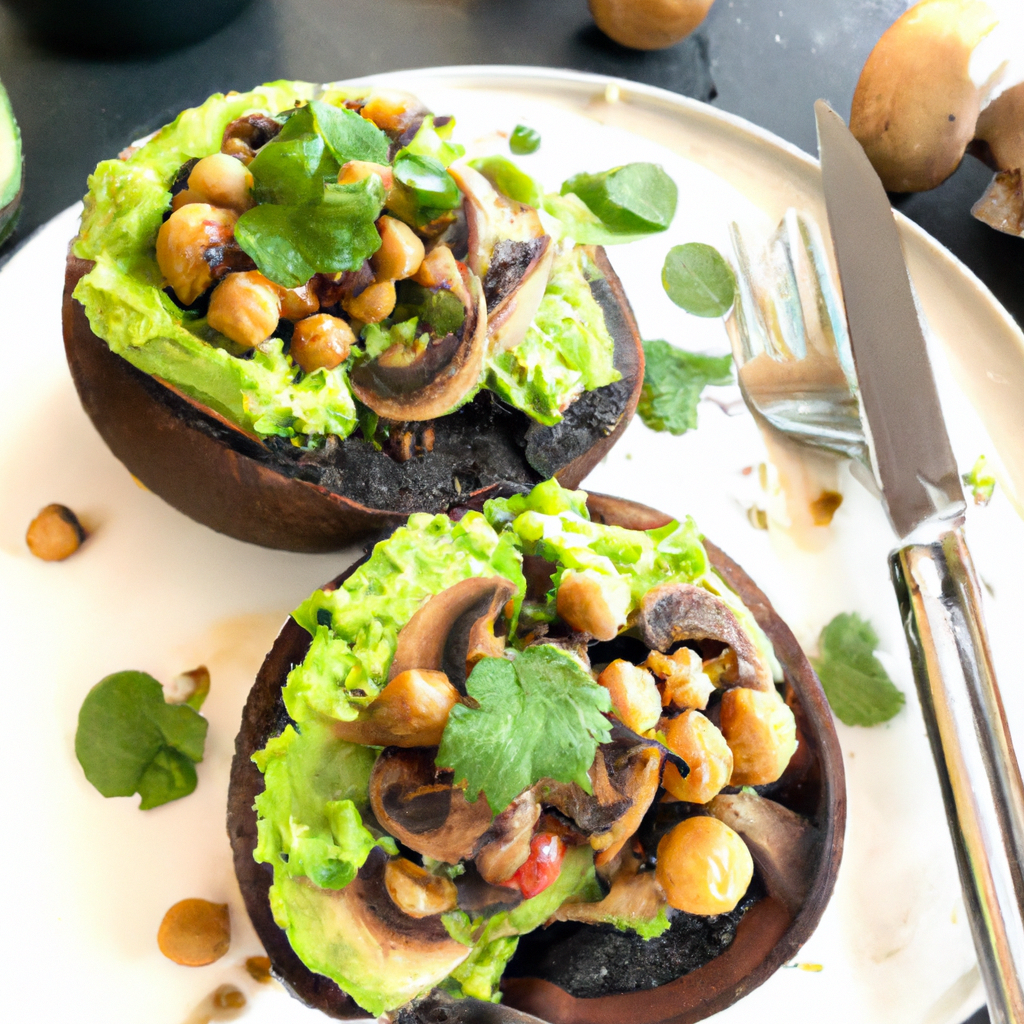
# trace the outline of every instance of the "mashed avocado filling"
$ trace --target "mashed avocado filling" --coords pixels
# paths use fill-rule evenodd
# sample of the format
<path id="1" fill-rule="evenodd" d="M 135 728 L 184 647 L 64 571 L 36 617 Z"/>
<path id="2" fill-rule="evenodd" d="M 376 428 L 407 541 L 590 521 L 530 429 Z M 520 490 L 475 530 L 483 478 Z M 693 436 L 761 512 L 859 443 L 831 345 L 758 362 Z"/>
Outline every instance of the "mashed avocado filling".
<path id="1" fill-rule="evenodd" d="M 379 750 L 337 740 L 330 722 L 354 720 L 384 687 L 400 629 L 426 600 L 467 577 L 501 575 L 516 585 L 515 618 L 526 594 L 523 554 L 539 554 L 565 568 L 587 568 L 620 581 L 634 608 L 649 587 L 669 581 L 696 582 L 726 597 L 770 658 L 772 648 L 747 611 L 710 567 L 697 529 L 691 518 L 645 533 L 590 522 L 583 492 L 569 492 L 550 480 L 524 495 L 487 502 L 483 513 L 469 512 L 456 523 L 444 516 L 413 515 L 333 592 L 317 591 L 296 610 L 293 617 L 313 637 L 306 659 L 291 671 L 282 695 L 294 723 L 254 757 L 265 778 L 265 791 L 258 797 L 259 841 L 254 857 L 275 869 L 270 905 L 299 956 L 313 970 L 328 975 L 373 1015 L 398 1006 L 440 982 L 451 992 L 490 999 L 520 936 L 540 926 L 567 900 L 591 902 L 601 899 L 590 846 L 569 849 L 554 883 L 512 910 L 474 921 L 461 910 L 443 915 L 443 924 L 456 945 L 428 962 L 383 964 L 379 944 L 366 940 L 343 893 L 376 845 L 393 852 L 393 841 L 364 824 L 370 773 Z M 659 934 L 669 925 L 663 911 L 651 921 L 609 921 L 647 936 Z M 516 643 L 514 620 L 509 642 Z"/>
<path id="2" fill-rule="evenodd" d="M 318 447 L 326 436 L 348 437 L 358 425 L 359 417 L 347 375 L 355 355 L 335 369 L 303 373 L 286 352 L 283 341 L 273 338 L 245 358 L 196 311 L 181 309 L 165 292 L 156 257 L 156 235 L 171 204 L 171 188 L 178 170 L 186 161 L 219 152 L 224 128 L 235 119 L 254 112 L 275 116 L 313 99 L 319 90 L 309 83 L 280 81 L 240 94 L 214 95 L 199 107 L 188 109 L 129 157 L 101 162 L 90 177 L 80 232 L 73 254 L 96 265 L 78 284 L 73 295 L 83 304 L 93 332 L 141 371 L 163 379 L 252 434 L 291 438 L 299 446 Z M 595 389 L 620 378 L 612 365 L 614 344 L 586 282 L 597 272 L 584 257 L 570 250 L 560 255 L 533 328 L 519 348 L 492 358 L 480 383 L 532 418 L 546 424 L 559 422 L 563 410 L 583 391 Z M 404 153 L 434 157 L 446 166 L 462 149 L 446 141 L 452 122 L 440 133 L 429 117 Z M 380 213 L 383 194 L 357 204 L 361 221 L 353 230 L 362 237 Z M 303 208 L 261 205 L 255 209 L 268 215 L 299 209 L 301 219 L 310 215 Z M 348 94 L 329 89 L 321 100 L 338 108 Z M 286 238 L 278 257 L 302 263 Z M 315 216 L 327 216 L 329 204 L 323 203 Z"/>

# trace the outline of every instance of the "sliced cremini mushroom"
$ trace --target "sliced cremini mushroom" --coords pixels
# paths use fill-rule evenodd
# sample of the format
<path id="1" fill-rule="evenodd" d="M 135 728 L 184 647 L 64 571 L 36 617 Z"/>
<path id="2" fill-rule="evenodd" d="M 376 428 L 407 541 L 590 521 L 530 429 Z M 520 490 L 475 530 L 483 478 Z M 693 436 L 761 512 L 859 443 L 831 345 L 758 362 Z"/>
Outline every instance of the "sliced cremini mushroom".
<path id="1" fill-rule="evenodd" d="M 719 794 L 707 805 L 710 813 L 739 834 L 746 843 L 771 895 L 794 914 L 802 906 L 813 880 L 812 867 L 817 858 L 817 847 L 821 840 L 820 833 L 804 818 L 780 804 L 753 793 L 740 792 L 733 794 Z"/>
<path id="2" fill-rule="evenodd" d="M 483 836 L 491 826 L 492 813 L 485 797 L 481 795 L 475 802 L 469 802 L 461 789 L 453 786 L 453 772 L 437 768 L 434 763 L 437 747 L 407 749 L 389 746 L 378 758 L 371 775 L 369 789 L 371 806 L 379 824 L 389 833 L 409 848 L 440 861 L 455 863 L 473 857 Z"/>
<path id="3" fill-rule="evenodd" d="M 515 585 L 503 577 L 474 577 L 461 581 L 429 599 L 412 617 L 399 633 L 396 652 L 389 671 L 389 680 L 410 669 L 442 671 L 458 692 L 465 695 L 466 679 L 473 665 L 484 656 L 500 656 L 504 648 L 503 628 L 507 633 L 507 622 L 499 616 L 516 593 Z"/>
<path id="4" fill-rule="evenodd" d="M 498 884 L 508 881 L 529 857 L 533 832 L 542 811 L 534 790 L 527 790 L 513 801 L 494 821 L 484 840 L 476 857 L 476 865 L 484 880 L 492 884 Z"/>
<path id="5" fill-rule="evenodd" d="M 421 918 L 453 910 L 457 905 L 457 891 L 453 882 L 442 875 L 432 874 L 422 867 L 405 858 L 398 857 L 389 859 L 384 868 L 384 882 L 388 893 L 394 903 L 405 913 L 415 918 Z"/>
<path id="6" fill-rule="evenodd" d="M 682 641 L 712 639 L 727 644 L 736 654 L 740 686 L 766 691 L 773 686 L 772 672 L 765 659 L 727 604 L 719 597 L 699 586 L 685 583 L 668 583 L 652 588 L 642 599 L 638 623 L 642 639 L 652 649 L 666 654 L 673 645 Z"/>
<path id="7" fill-rule="evenodd" d="M 624 850 L 620 856 L 621 863 L 612 880 L 609 892 L 602 900 L 590 903 L 574 902 L 563 903 L 553 915 L 553 920 L 589 923 L 601 923 L 613 919 L 633 921 L 653 920 L 667 904 L 667 900 L 657 881 L 654 871 L 639 872 L 639 863 L 629 850 Z"/>
<path id="8" fill-rule="evenodd" d="M 442 671 L 408 669 L 394 676 L 377 697 L 355 721 L 334 723 L 334 732 L 340 738 L 351 742 L 374 746 L 419 747 L 439 745 L 451 708 L 459 701 L 459 694 Z"/>
<path id="9" fill-rule="evenodd" d="M 337 970 L 337 959 L 357 950 L 364 991 L 388 1001 L 390 1007 L 407 1002 L 445 978 L 470 954 L 470 948 L 450 938 L 439 915 L 415 917 L 403 911 L 390 896 L 385 881 L 386 853 L 375 847 L 354 880 L 342 889 L 322 889 L 303 879 L 286 879 L 290 939 L 304 949 L 304 959 L 311 970 L 323 973 Z"/>
<path id="10" fill-rule="evenodd" d="M 350 374 L 352 389 L 361 402 L 380 416 L 399 421 L 421 421 L 434 419 L 452 411 L 481 380 L 487 344 L 487 320 L 483 291 L 477 278 L 469 276 L 466 282 L 466 295 L 458 295 L 464 303 L 466 314 L 461 328 L 430 340 L 422 348 L 393 346 L 380 356 L 360 363 Z"/>
<path id="11" fill-rule="evenodd" d="M 653 747 L 635 747 L 627 754 L 617 760 L 612 756 L 609 748 L 604 746 L 595 762 L 594 781 L 595 796 L 602 789 L 609 796 L 619 793 L 628 798 L 630 803 L 626 811 L 614 821 L 608 832 L 591 838 L 591 846 L 596 850 L 595 865 L 599 867 L 611 861 L 640 826 L 641 821 L 653 802 L 659 788 L 663 758 L 660 749 Z"/>
<path id="12" fill-rule="evenodd" d="M 449 169 L 465 196 L 464 205 L 468 234 L 468 265 L 482 280 L 487 308 L 488 347 L 491 352 L 507 351 L 521 343 L 534 319 L 550 278 L 555 252 L 553 241 L 544 231 L 539 216 L 533 208 L 505 197 L 480 173 L 464 164 L 456 163 Z"/>

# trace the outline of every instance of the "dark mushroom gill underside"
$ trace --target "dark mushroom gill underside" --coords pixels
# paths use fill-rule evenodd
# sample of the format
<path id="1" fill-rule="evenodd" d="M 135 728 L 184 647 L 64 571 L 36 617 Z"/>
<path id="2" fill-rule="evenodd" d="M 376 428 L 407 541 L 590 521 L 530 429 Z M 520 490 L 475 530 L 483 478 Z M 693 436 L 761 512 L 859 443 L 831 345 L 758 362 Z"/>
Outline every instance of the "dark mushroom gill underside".
<path id="1" fill-rule="evenodd" d="M 842 761 L 823 692 L 795 639 L 750 578 L 714 545 L 706 545 L 713 563 L 747 604 L 771 640 L 785 672 L 787 697 L 797 717 L 801 748 L 782 780 L 764 789 L 764 795 L 809 818 L 820 832 L 803 905 L 793 913 L 778 900 L 753 889 L 745 911 L 703 920 L 682 914 L 669 932 L 650 943 L 614 929 L 566 923 L 524 938 L 503 985 L 506 1003 L 552 1021 L 606 1024 L 690 1023 L 726 1007 L 758 985 L 793 956 L 814 929 L 829 898 L 841 856 L 845 816 L 845 792 Z M 236 745 L 229 796 L 228 823 L 236 871 L 249 914 L 279 977 L 297 997 L 334 1017 L 350 1020 L 364 1013 L 330 980 L 304 967 L 271 916 L 267 894 L 272 878 L 269 868 L 255 863 L 256 821 L 252 803 L 262 788 L 262 777 L 249 758 L 288 723 L 280 691 L 290 667 L 303 658 L 310 637 L 290 619 L 266 660 L 248 699 Z M 591 495 L 591 509 L 594 519 L 641 529 L 663 524 L 667 517 L 634 503 Z M 620 965 L 613 977 L 609 964 Z"/>

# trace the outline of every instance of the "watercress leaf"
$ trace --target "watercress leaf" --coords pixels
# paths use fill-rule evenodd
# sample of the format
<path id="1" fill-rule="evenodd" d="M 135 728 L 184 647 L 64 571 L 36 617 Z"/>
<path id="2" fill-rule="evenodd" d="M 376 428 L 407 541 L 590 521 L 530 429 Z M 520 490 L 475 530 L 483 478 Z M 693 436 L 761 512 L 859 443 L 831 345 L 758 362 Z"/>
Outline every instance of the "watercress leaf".
<path id="1" fill-rule="evenodd" d="M 647 237 L 650 232 L 623 232 L 614 230 L 607 225 L 574 194 L 561 196 L 553 193 L 543 195 L 543 209 L 560 223 L 563 234 L 584 245 L 603 245 L 624 244 Z"/>
<path id="2" fill-rule="evenodd" d="M 855 613 L 843 613 L 836 616 L 822 631 L 819 642 L 820 656 L 812 660 L 834 714 L 847 725 L 869 726 L 891 720 L 905 704 L 904 694 L 893 684 L 885 670 L 874 654 L 878 644 L 878 637 L 871 624 Z"/>
<path id="3" fill-rule="evenodd" d="M 465 321 L 466 310 L 461 300 L 450 291 L 443 288 L 433 290 L 408 280 L 400 283 L 397 289 L 397 302 L 393 315 L 394 321 L 404 321 L 414 318 L 418 320 L 421 329 L 429 329 L 435 337 L 443 337 L 458 330 Z"/>
<path id="4" fill-rule="evenodd" d="M 470 161 L 470 166 L 481 174 L 500 192 L 511 199 L 537 208 L 541 206 L 544 197 L 539 183 L 504 156 L 494 155 Z"/>
<path id="5" fill-rule="evenodd" d="M 128 796 L 136 792 L 143 796 L 144 809 L 186 795 L 195 788 L 195 771 L 184 767 L 182 759 L 191 763 L 202 760 L 208 722 L 187 704 L 169 705 L 165 703 L 162 686 L 152 677 L 142 672 L 125 671 L 108 676 L 90 690 L 80 710 L 75 742 L 76 754 L 88 780 L 105 796 Z"/>
<path id="6" fill-rule="evenodd" d="M 315 129 L 313 115 L 305 106 L 290 117 L 276 137 L 261 149 L 249 166 L 254 178 L 254 197 L 258 203 L 297 204 L 318 203 L 322 197 L 324 181 L 336 178 L 339 168 L 338 162 L 327 148 L 323 139 Z"/>
<path id="7" fill-rule="evenodd" d="M 633 163 L 595 174 L 580 173 L 564 182 L 561 188 L 561 195 L 575 194 L 612 232 L 644 235 L 662 231 L 668 228 L 675 214 L 678 198 L 678 190 L 676 184 L 660 165 L 648 163 Z"/>
<path id="8" fill-rule="evenodd" d="M 486 658 L 477 663 L 467 682 L 467 691 L 479 704 L 475 709 L 459 704 L 452 708 L 435 763 L 453 770 L 458 781 L 467 781 L 466 798 L 476 800 L 483 791 L 493 813 L 499 814 L 521 793 L 542 778 L 550 777 L 562 782 L 576 782 L 589 793 L 588 769 L 592 766 L 598 744 L 609 739 L 610 725 L 604 713 L 610 711 L 609 691 L 598 685 L 570 654 L 550 644 L 529 647 L 511 662 L 502 658 Z"/>
<path id="9" fill-rule="evenodd" d="M 434 157 L 414 154 L 405 149 L 399 153 L 394 164 L 394 179 L 411 191 L 419 206 L 442 210 L 455 209 L 461 202 L 461 194 L 459 188 L 442 163 Z"/>
<path id="10" fill-rule="evenodd" d="M 697 427 L 697 404 L 706 385 L 722 386 L 732 382 L 732 356 L 715 357 L 687 352 L 662 340 L 644 341 L 645 363 L 644 381 L 637 412 L 646 426 L 655 431 L 666 431 L 677 436 Z"/>
<path id="11" fill-rule="evenodd" d="M 509 148 L 514 155 L 528 155 L 537 151 L 541 143 L 541 137 L 539 132 L 527 126 L 520 124 L 513 130 L 509 140 Z"/>
<path id="12" fill-rule="evenodd" d="M 315 273 L 331 273 L 357 269 L 380 245 L 380 237 L 374 225 L 384 203 L 384 189 L 379 177 L 371 175 L 361 181 L 346 185 L 330 184 L 323 187 L 323 200 L 315 206 L 263 204 L 247 211 L 235 225 L 235 237 L 242 249 L 250 255 L 265 276 L 286 288 L 293 288 L 305 283 Z"/>
<path id="13" fill-rule="evenodd" d="M 141 799 L 139 809 L 150 809 L 183 797 L 194 791 L 197 784 L 197 775 L 193 761 L 186 755 L 168 747 L 163 747 L 146 768 L 139 781 L 138 790 Z"/>
<path id="14" fill-rule="evenodd" d="M 666 257 L 662 273 L 663 286 L 670 299 L 679 307 L 692 314 L 703 317 L 720 317 L 729 311 L 734 302 L 736 283 L 732 269 L 715 248 L 703 243 L 687 243 L 672 248 Z"/>
<path id="15" fill-rule="evenodd" d="M 446 168 L 455 160 L 464 155 L 465 151 L 464 146 L 448 141 L 455 126 L 455 118 L 446 118 L 440 126 L 432 115 L 428 115 L 424 119 L 412 141 L 398 153 L 398 157 L 404 153 L 434 158 Z"/>
<path id="16" fill-rule="evenodd" d="M 309 103 L 316 129 L 339 165 L 355 160 L 387 165 L 390 140 L 374 123 L 352 110 L 314 100 Z"/>

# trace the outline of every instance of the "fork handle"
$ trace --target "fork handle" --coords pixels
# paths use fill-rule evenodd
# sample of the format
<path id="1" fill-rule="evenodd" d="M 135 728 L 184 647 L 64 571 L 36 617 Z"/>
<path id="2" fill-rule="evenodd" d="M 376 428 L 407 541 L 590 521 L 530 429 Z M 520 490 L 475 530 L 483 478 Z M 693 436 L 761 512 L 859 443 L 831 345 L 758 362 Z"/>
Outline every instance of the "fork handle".
<path id="1" fill-rule="evenodd" d="M 934 543 L 906 545 L 890 556 L 890 567 L 909 645 L 915 679 L 939 777 L 974 942 L 993 1024 L 1024 1024 L 1024 790 L 995 676 L 982 618 L 979 584 L 961 527 L 942 533 Z"/>

